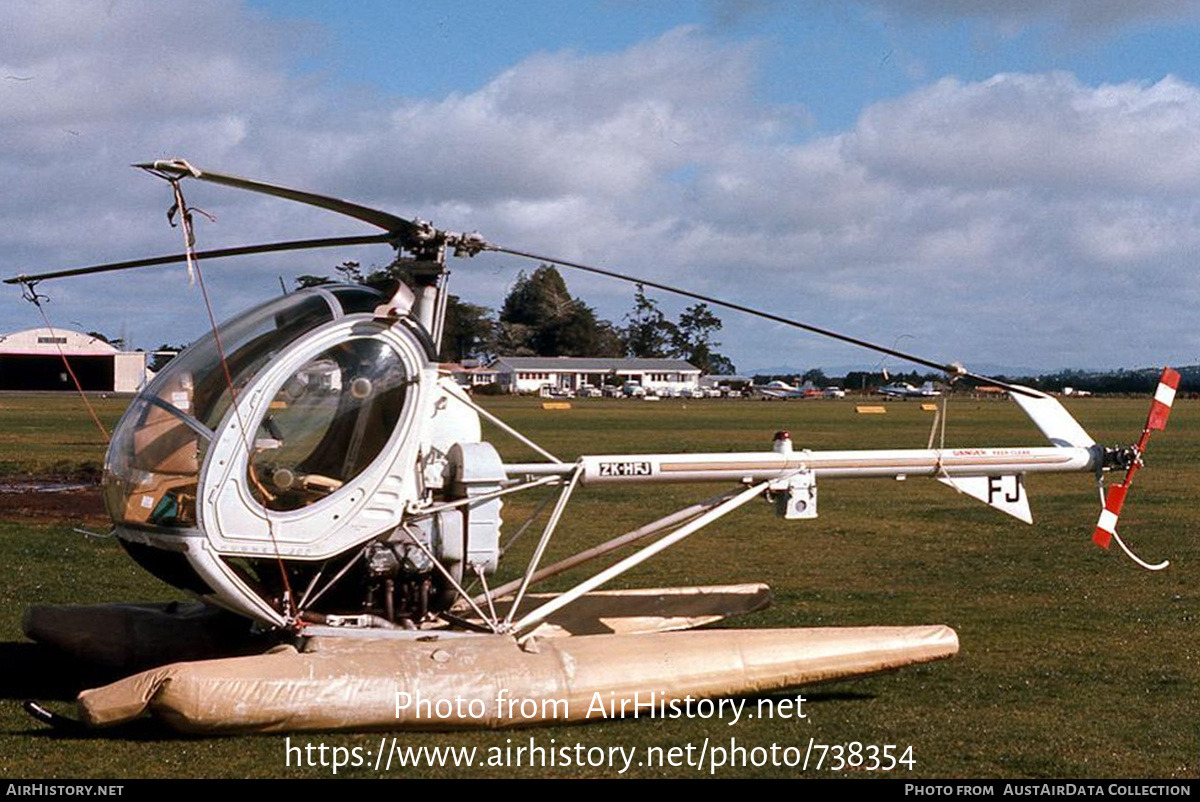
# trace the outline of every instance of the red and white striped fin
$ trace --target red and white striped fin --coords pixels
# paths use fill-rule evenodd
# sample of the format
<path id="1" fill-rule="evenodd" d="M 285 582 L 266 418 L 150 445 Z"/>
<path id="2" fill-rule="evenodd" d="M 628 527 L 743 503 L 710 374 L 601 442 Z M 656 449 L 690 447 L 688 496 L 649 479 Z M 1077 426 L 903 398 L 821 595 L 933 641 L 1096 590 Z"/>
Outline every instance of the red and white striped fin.
<path id="1" fill-rule="evenodd" d="M 1154 396 L 1147 424 L 1147 429 L 1160 431 L 1165 429 L 1167 421 L 1181 378 L 1178 372 L 1170 368 L 1165 368 L 1161 377 Z"/>
<path id="2" fill-rule="evenodd" d="M 1109 548 L 1113 536 L 1116 532 L 1117 521 L 1126 497 L 1127 486 L 1122 483 L 1109 487 L 1106 497 L 1105 504 L 1093 534 L 1093 541 L 1102 548 Z"/>

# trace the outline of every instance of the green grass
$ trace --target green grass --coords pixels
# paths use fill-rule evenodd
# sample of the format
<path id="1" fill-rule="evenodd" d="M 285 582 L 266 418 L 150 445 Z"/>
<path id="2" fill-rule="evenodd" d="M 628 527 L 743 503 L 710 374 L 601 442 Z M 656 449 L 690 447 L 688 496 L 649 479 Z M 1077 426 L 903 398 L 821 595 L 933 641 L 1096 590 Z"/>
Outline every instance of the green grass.
<path id="1" fill-rule="evenodd" d="M 1200 472 L 1192 456 L 1200 447 L 1196 401 L 1179 401 L 1168 432 L 1156 435 L 1120 525 L 1125 538 L 1148 559 L 1171 558 L 1168 570 L 1151 574 L 1089 542 L 1099 505 L 1090 476 L 1034 476 L 1028 482 L 1036 524 L 1028 527 L 931 481 L 822 482 L 819 520 L 790 522 L 775 518 L 765 504 L 746 507 L 620 579 L 627 586 L 765 581 L 775 590 L 774 606 L 729 625 L 762 627 L 945 623 L 958 630 L 962 652 L 951 660 L 875 677 L 806 689 L 805 721 L 646 720 L 465 734 L 397 734 L 397 743 L 419 746 L 512 747 L 523 744 L 645 747 L 736 743 L 748 747 L 848 743 L 911 746 L 916 768 L 872 775 L 857 770 L 837 776 L 948 777 L 1196 777 L 1200 741 L 1196 720 L 1200 672 L 1197 638 L 1200 556 L 1192 531 Z M 8 569 L 0 593 L 0 646 L 7 689 L 0 699 L 0 777 L 323 777 L 330 769 L 285 767 L 286 736 L 185 739 L 154 723 L 101 736 L 66 736 L 46 730 L 19 710 L 23 697 L 66 700 L 90 678 L 53 663 L 20 636 L 20 614 L 27 604 L 181 598 L 134 566 L 111 540 L 86 540 L 63 523 L 0 523 L 0 556 Z M 658 403 L 580 400 L 568 411 L 545 411 L 532 399 L 486 398 L 487 407 L 560 457 L 597 453 L 768 449 L 775 429 L 789 428 L 797 448 L 923 447 L 932 416 L 915 403 L 889 403 L 886 416 L 855 416 L 853 402 L 666 401 Z M 39 472 L 101 458 L 98 434 L 74 397 L 0 396 L 0 466 L 9 473 Z M 716 491 L 701 487 L 581 489 L 547 560 L 629 529 Z M 954 400 L 950 407 L 949 445 L 1041 445 L 1041 436 L 1011 403 Z M 1133 443 L 1144 421 L 1148 400 L 1083 399 L 1069 407 L 1101 443 Z M 613 776 L 610 768 L 393 769 L 389 776 Z M 291 742 L 376 750 L 379 734 L 291 735 Z M 721 776 L 799 776 L 797 768 L 723 768 Z M 695 768 L 632 767 L 633 776 L 697 776 Z M 534 502 L 528 498 L 505 506 L 510 528 Z M 507 459 L 528 459 L 529 450 L 495 437 Z M 107 424 L 120 412 L 118 401 L 101 405 Z M 377 776 L 361 768 L 340 771 L 338 776 Z"/>
<path id="2" fill-rule="evenodd" d="M 105 437 L 91 418 L 78 395 L 71 393 L 5 393 L 0 396 L 0 476 L 27 473 L 71 473 L 83 466 L 102 464 L 105 448 Z M 111 432 L 130 399 L 121 397 L 90 395 L 89 401 L 106 430 Z"/>

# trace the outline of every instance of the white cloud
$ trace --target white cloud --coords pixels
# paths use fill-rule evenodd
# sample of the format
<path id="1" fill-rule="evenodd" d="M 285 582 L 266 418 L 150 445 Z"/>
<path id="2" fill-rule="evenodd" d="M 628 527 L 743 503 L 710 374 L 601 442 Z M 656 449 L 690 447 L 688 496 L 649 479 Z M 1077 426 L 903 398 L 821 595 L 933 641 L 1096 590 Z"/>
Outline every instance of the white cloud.
<path id="1" fill-rule="evenodd" d="M 912 184 L 942 183 L 960 187 L 1020 187 L 1067 193 L 1192 193 L 1200 183 L 1200 143 L 1192 133 L 1200 122 L 1200 90 L 1170 76 L 1150 85 L 1130 83 L 1089 87 L 1065 72 L 1035 75 L 1001 74 L 985 81 L 968 84 L 948 77 L 895 101 L 877 104 L 863 112 L 851 143 L 852 158 L 879 174 Z"/>
<path id="2" fill-rule="evenodd" d="M 4 101 L 0 106 L 0 125 L 34 124 L 71 126 L 77 129 L 171 114 L 204 116 L 237 104 L 267 101 L 282 89 L 280 38 L 295 33 L 294 26 L 278 28 L 255 18 L 230 0 L 199 3 L 148 3 L 142 0 L 101 3 L 61 0 L 57 2 L 11 3 L 0 5 L 0 24 L 4 45 L 0 68 L 5 75 L 21 78 L 3 82 Z"/>
<path id="3" fill-rule="evenodd" d="M 533 199 L 576 195 L 622 197 L 654 190 L 664 173 L 707 158 L 727 144 L 740 120 L 751 129 L 735 135 L 775 136 L 777 121 L 753 112 L 744 93 L 753 72 L 752 46 L 721 47 L 692 29 L 681 29 L 618 54 L 578 55 L 568 52 L 536 55 L 495 78 L 479 91 L 466 95 L 453 95 L 441 101 L 406 104 L 390 112 L 389 129 L 368 143 L 372 153 L 360 152 L 358 159 L 371 160 L 379 146 L 396 155 L 396 173 L 382 176 L 438 197 L 450 194 L 483 202 L 514 197 Z"/>

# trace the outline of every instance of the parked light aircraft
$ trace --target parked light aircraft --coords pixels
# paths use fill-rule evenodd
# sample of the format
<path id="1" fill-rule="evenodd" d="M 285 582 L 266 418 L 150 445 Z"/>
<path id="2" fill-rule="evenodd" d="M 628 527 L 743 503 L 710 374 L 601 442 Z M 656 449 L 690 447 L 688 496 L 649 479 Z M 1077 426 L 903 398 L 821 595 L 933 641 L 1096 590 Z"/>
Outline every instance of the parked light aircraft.
<path id="1" fill-rule="evenodd" d="M 811 381 L 807 381 L 799 388 L 781 380 L 774 380 L 761 387 L 754 387 L 755 391 L 766 398 L 820 398 L 823 394 L 821 390 L 815 387 Z"/>
<path id="2" fill-rule="evenodd" d="M 887 397 L 903 399 L 914 398 L 928 398 L 940 396 L 941 392 L 936 389 L 932 381 L 927 381 L 919 388 L 905 382 L 898 382 L 878 388 L 877 392 Z"/>
<path id="3" fill-rule="evenodd" d="M 1021 520 L 1031 520 L 1023 477 L 1037 472 L 1126 473 L 1111 489 L 1094 538 L 1106 546 L 1152 430 L 1164 428 L 1179 376 L 1166 370 L 1140 442 L 1119 449 L 1099 446 L 1054 397 L 780 316 L 597 267 L 520 251 L 337 199 L 205 170 L 176 159 L 138 166 L 170 183 L 187 242 L 184 253 L 10 279 L 28 289 L 49 278 L 173 263 L 296 249 L 389 242 L 410 278 L 386 295 L 361 286 L 320 286 L 284 295 L 236 316 L 180 354 L 134 399 L 111 437 L 102 490 L 119 542 L 146 570 L 214 607 L 238 614 L 285 647 L 252 658 L 196 660 L 153 669 L 80 696 L 80 716 L 93 726 L 117 723 L 151 708 L 179 728 L 200 732 L 430 726 L 392 703 L 400 694 L 466 698 L 469 714 L 436 721 L 441 728 L 532 723 L 504 718 L 497 697 L 573 699 L 570 712 L 552 711 L 551 720 L 584 720 L 593 693 L 618 702 L 652 690 L 665 702 L 690 696 L 746 695 L 903 666 L 955 654 L 958 638 L 947 626 L 676 632 L 765 604 L 764 586 L 607 592 L 600 588 L 656 554 L 756 499 L 771 499 L 779 516 L 793 522 L 817 517 L 817 483 L 852 478 L 934 478 Z M 447 299 L 446 251 L 465 258 L 487 250 L 620 278 L 762 317 L 947 372 L 950 379 L 1002 386 L 1050 441 L 1043 446 L 809 451 L 778 432 L 770 448 L 751 452 L 590 454 L 564 461 L 496 418 L 439 371 L 438 352 Z M 376 226 L 382 233 L 192 252 L 190 214 L 181 186 L 197 180 L 317 206 Z M 543 559 L 574 494 L 595 486 L 716 482 L 723 492 L 547 566 Z M 180 640 L 195 642 L 195 612 L 118 605 L 102 608 L 39 608 L 27 620 L 32 637 L 76 652 L 108 631 L 156 664 L 177 659 Z M 513 582 L 488 585 L 506 552 L 501 533 L 505 500 L 537 487 L 558 490 L 530 560 Z M 559 594 L 530 593 L 543 580 L 637 544 L 637 549 Z M 541 456 L 535 461 L 509 462 L 482 436 L 486 419 Z M 532 529 L 538 511 L 518 528 Z M 474 698 L 488 711 L 476 717 Z"/>

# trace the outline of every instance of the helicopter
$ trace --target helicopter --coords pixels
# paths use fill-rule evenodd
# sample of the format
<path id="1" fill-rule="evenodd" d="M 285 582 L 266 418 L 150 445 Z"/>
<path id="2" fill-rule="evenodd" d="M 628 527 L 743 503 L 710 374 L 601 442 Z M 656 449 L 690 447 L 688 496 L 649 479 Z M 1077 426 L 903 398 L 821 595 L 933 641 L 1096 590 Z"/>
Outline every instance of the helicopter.
<path id="1" fill-rule="evenodd" d="M 25 628 L 36 639 L 71 651 L 101 621 L 148 622 L 135 649 L 152 651 L 148 670 L 80 696 L 80 717 L 93 727 L 120 723 L 151 709 L 184 731 L 490 727 L 588 718 L 596 698 L 666 705 L 688 697 L 741 696 L 949 657 L 959 649 L 956 633 L 946 626 L 792 630 L 693 630 L 768 603 L 765 586 L 608 591 L 601 589 L 631 569 L 754 500 L 768 499 L 783 520 L 815 519 L 818 483 L 836 479 L 929 477 L 1022 521 L 1033 522 L 1023 477 L 1032 473 L 1125 474 L 1108 489 L 1093 539 L 1105 548 L 1113 540 L 1141 565 L 1158 571 L 1125 547 L 1115 527 L 1152 431 L 1164 429 L 1180 376 L 1164 369 L 1142 437 L 1135 445 L 1104 448 L 1050 395 L 770 313 L 602 268 L 499 246 L 474 233 L 453 232 L 335 198 L 198 168 L 179 158 L 134 165 L 170 183 L 186 244 L 178 254 L 9 278 L 36 301 L 39 281 L 182 262 L 192 271 L 213 258 L 375 243 L 391 244 L 408 278 L 386 294 L 364 286 L 321 285 L 289 293 L 236 315 L 184 350 L 135 396 L 112 434 L 101 490 L 120 545 L 144 569 L 203 601 L 203 612 L 123 606 L 31 610 Z M 964 448 L 909 449 L 817 451 L 795 448 L 787 431 L 776 433 L 769 449 L 751 452 L 586 455 L 563 461 L 485 409 L 438 368 L 448 295 L 447 257 L 468 258 L 486 251 L 592 272 L 690 297 L 940 370 L 951 380 L 1002 387 L 1048 439 L 1049 446 Z M 183 182 L 201 181 L 321 208 L 375 226 L 381 233 L 196 251 Z M 723 485 L 723 492 L 551 565 L 543 560 L 575 492 L 586 487 L 667 483 Z M 542 488 L 558 491 L 531 558 L 517 580 L 490 587 L 504 553 L 504 507 L 510 496 Z M 276 648 L 256 656 L 173 662 L 217 609 L 233 613 Z M 639 548 L 560 593 L 532 594 L 539 583 L 633 545 Z M 540 455 L 540 461 L 507 462 L 484 436 L 485 421 Z M 564 702 L 534 716 L 514 715 L 513 699 Z M 465 696 L 468 705 L 442 717 L 436 702 Z M 29 711 L 55 725 L 64 719 L 33 704 Z"/>

